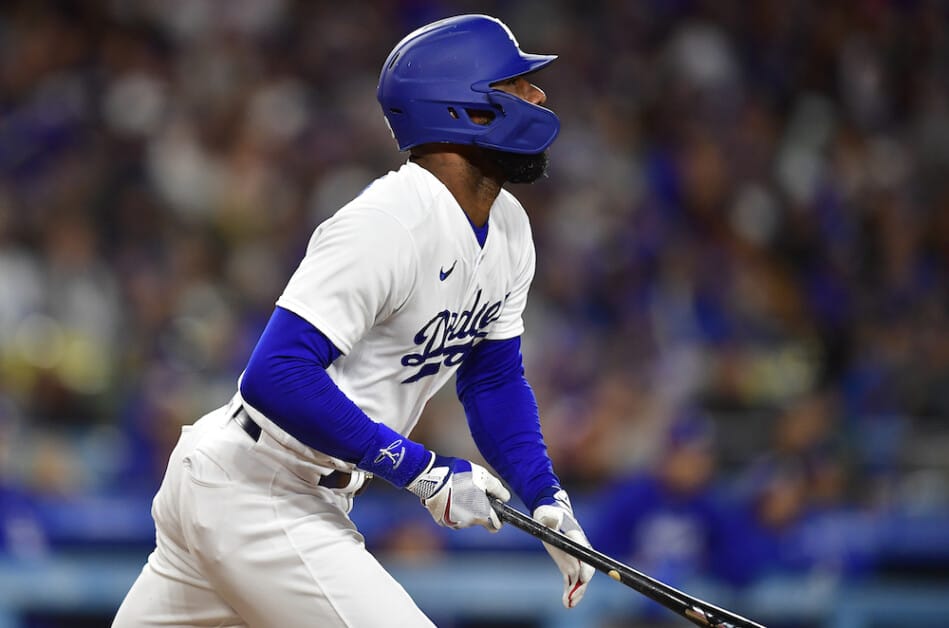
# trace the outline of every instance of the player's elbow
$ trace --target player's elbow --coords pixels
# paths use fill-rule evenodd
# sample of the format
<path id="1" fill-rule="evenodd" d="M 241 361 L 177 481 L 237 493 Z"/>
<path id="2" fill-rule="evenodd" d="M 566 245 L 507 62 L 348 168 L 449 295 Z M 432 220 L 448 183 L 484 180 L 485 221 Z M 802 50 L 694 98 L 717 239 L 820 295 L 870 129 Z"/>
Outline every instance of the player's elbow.
<path id="1" fill-rule="evenodd" d="M 241 377 L 239 384 L 239 390 L 241 397 L 245 403 L 255 408 L 265 412 L 262 406 L 266 404 L 267 373 L 265 368 L 261 365 L 262 360 L 255 359 L 256 353 L 249 361 L 245 370 Z"/>
<path id="2" fill-rule="evenodd" d="M 259 343 L 252 353 L 239 382 L 239 391 L 244 402 L 269 417 L 277 408 L 273 405 L 279 404 L 279 400 L 288 394 L 287 385 L 293 382 L 293 372 L 288 367 L 288 359 L 272 346 L 264 339 Z"/>

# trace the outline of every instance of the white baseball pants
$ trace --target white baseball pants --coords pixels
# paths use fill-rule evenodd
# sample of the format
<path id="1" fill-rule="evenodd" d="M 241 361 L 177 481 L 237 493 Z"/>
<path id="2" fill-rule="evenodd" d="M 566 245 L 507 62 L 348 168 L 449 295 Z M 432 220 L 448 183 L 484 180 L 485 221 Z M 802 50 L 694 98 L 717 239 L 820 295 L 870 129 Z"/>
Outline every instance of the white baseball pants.
<path id="1" fill-rule="evenodd" d="M 156 548 L 117 612 L 112 628 L 153 626 L 252 627 L 323 627 L 434 626 L 404 590 L 365 548 L 363 538 L 348 516 L 353 496 L 318 486 L 292 455 L 264 435 L 256 442 L 232 419 L 227 407 L 211 412 L 191 426 L 184 427 L 151 510 L 156 524 Z"/>

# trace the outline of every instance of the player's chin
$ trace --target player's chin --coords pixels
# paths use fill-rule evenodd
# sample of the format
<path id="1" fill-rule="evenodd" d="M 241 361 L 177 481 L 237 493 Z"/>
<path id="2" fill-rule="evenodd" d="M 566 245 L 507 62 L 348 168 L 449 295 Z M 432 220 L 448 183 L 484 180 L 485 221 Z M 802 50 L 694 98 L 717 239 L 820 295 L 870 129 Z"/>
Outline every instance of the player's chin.
<path id="1" fill-rule="evenodd" d="M 510 183 L 533 183 L 539 179 L 547 176 L 549 161 L 547 151 L 534 154 L 521 154 L 491 149 L 484 149 L 489 158 L 496 164 L 501 171 L 505 180 Z"/>

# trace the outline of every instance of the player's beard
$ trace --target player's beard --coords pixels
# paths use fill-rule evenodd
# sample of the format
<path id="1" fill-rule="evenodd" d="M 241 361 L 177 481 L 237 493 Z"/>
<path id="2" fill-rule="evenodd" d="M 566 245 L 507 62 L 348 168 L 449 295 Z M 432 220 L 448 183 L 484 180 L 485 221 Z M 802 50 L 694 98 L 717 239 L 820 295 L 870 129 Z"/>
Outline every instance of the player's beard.
<path id="1" fill-rule="evenodd" d="M 491 149 L 485 149 L 486 154 L 500 169 L 506 181 L 510 183 L 531 183 L 547 175 L 549 161 L 546 151 L 534 154 L 521 154 Z"/>

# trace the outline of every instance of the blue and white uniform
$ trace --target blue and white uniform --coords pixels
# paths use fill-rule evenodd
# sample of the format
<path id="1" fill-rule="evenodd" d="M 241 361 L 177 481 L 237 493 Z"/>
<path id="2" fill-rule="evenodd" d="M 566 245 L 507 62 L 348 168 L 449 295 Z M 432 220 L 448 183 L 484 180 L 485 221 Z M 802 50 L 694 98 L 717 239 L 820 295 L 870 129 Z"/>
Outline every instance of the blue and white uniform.
<path id="1" fill-rule="evenodd" d="M 543 445 L 534 397 L 524 377 L 518 344 L 535 258 L 528 217 L 515 198 L 503 190 L 493 204 L 487 229 L 476 230 L 446 187 L 426 169 L 411 162 L 381 178 L 314 231 L 306 255 L 276 303 L 278 307 L 247 367 L 233 402 L 185 428 L 153 506 L 158 545 L 121 608 L 114 625 L 331 626 L 432 625 L 407 594 L 366 549 L 347 513 L 368 471 L 403 487 L 430 462 L 430 452 L 408 438 L 427 401 L 458 371 L 458 389 L 477 445 L 497 471 L 531 508 L 560 487 Z M 322 486 L 341 471 L 352 474 L 346 485 Z"/>
<path id="2" fill-rule="evenodd" d="M 490 232 L 482 249 L 464 212 L 444 185 L 425 169 L 410 162 L 378 180 L 315 231 L 304 259 L 276 304 L 300 316 L 322 332 L 343 355 L 326 369 L 341 391 L 371 418 L 407 435 L 415 425 L 427 401 L 451 378 L 473 345 L 487 339 L 498 340 L 518 337 L 525 331 L 522 317 L 534 268 L 534 249 L 527 215 L 512 194 L 502 190 L 490 212 Z M 274 435 L 309 459 L 319 455 L 267 425 Z M 352 468 L 344 464 L 334 461 L 335 468 Z"/>

